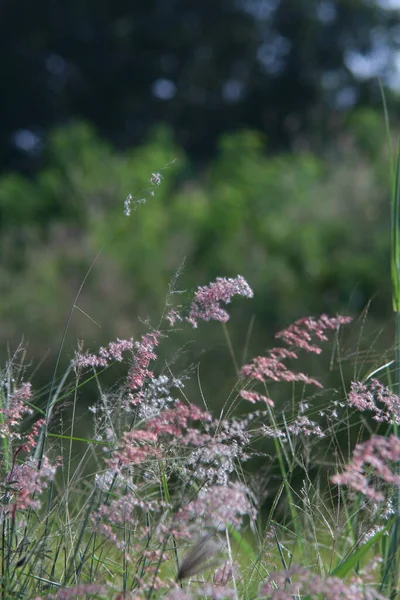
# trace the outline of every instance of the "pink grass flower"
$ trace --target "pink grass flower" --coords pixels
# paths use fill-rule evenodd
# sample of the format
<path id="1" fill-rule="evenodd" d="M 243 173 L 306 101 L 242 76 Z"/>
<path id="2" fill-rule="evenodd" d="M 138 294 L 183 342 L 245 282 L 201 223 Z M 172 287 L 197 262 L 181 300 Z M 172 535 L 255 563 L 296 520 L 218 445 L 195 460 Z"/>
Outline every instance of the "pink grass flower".
<path id="1" fill-rule="evenodd" d="M 149 420 L 146 424 L 146 428 L 155 433 L 159 436 L 169 434 L 173 436 L 180 436 L 181 441 L 188 429 L 189 421 L 196 421 L 210 422 L 212 418 L 209 412 L 203 410 L 196 405 L 177 401 L 173 407 L 164 410 L 158 415 Z"/>
<path id="2" fill-rule="evenodd" d="M 18 451 L 30 452 L 36 445 L 40 431 L 40 429 L 45 423 L 45 419 L 40 419 L 34 423 L 31 428 L 28 432 L 24 434 L 21 445 L 19 447 Z"/>
<path id="3" fill-rule="evenodd" d="M 113 452 L 112 458 L 105 461 L 112 471 L 118 474 L 123 466 L 140 464 L 151 458 L 160 458 L 161 454 L 155 444 L 158 438 L 157 434 L 150 431 L 134 430 L 123 434 L 120 448 Z"/>
<path id="4" fill-rule="evenodd" d="M 227 561 L 216 570 L 213 576 L 213 584 L 220 586 L 225 586 L 232 580 L 234 576 L 238 578 L 239 571 L 235 564 L 233 564 L 229 561 Z"/>
<path id="5" fill-rule="evenodd" d="M 368 410 L 374 413 L 373 419 L 379 422 L 386 422 L 400 424 L 400 400 L 399 396 L 395 394 L 387 387 L 383 385 L 377 380 L 373 379 L 368 385 L 360 382 L 352 382 L 350 391 L 347 399 L 350 405 L 363 412 Z"/>
<path id="6" fill-rule="evenodd" d="M 346 485 L 355 490 L 376 501 L 381 501 L 385 498 L 384 494 L 371 483 L 372 476 L 377 484 L 379 479 L 383 483 L 400 487 L 400 476 L 391 469 L 391 465 L 400 461 L 400 439 L 393 435 L 387 438 L 382 436 L 374 435 L 366 442 L 358 444 L 354 450 L 352 460 L 346 467 L 342 474 L 338 474 L 332 477 L 332 482 L 339 485 Z"/>
<path id="7" fill-rule="evenodd" d="M 79 584 L 70 588 L 62 588 L 58 590 L 55 596 L 56 600 L 67 600 L 74 599 L 78 596 L 100 594 L 106 594 L 106 586 L 92 583 L 87 583 L 85 584 Z"/>
<path id="8" fill-rule="evenodd" d="M 226 485 L 215 485 L 201 489 L 195 500 L 179 510 L 177 516 L 178 521 L 183 523 L 193 521 L 198 522 L 198 520 L 204 521 L 205 525 L 220 528 L 224 528 L 230 524 L 237 528 L 241 527 L 244 516 L 248 515 L 252 521 L 256 518 L 255 510 L 249 499 L 248 490 L 242 483 L 237 482 Z"/>
<path id="9" fill-rule="evenodd" d="M 274 406 L 274 404 L 273 400 L 262 394 L 257 393 L 257 392 L 246 390 L 241 390 L 240 392 L 240 396 L 244 399 L 252 403 L 257 403 L 255 402 L 261 401 L 268 405 L 272 407 Z"/>
<path id="10" fill-rule="evenodd" d="M 199 287 L 192 302 L 186 321 L 190 323 L 195 329 L 198 325 L 198 320 L 202 320 L 207 321 L 214 320 L 225 322 L 229 320 L 229 315 L 227 311 L 220 307 L 220 302 L 227 304 L 231 302 L 232 296 L 239 295 L 249 298 L 253 298 L 253 292 L 251 288 L 242 276 L 239 275 L 235 278 L 224 278 L 218 277 L 216 281 L 206 286 Z"/>
<path id="11" fill-rule="evenodd" d="M 168 320 L 170 326 L 173 327 L 177 322 L 181 322 L 183 319 L 180 313 L 175 309 L 171 309 L 167 314 L 165 318 Z"/>
<path id="12" fill-rule="evenodd" d="M 287 328 L 277 333 L 275 337 L 284 341 L 288 346 L 303 349 L 308 352 L 319 354 L 323 351 L 320 346 L 313 343 L 313 337 L 321 342 L 329 340 L 325 332 L 329 330 L 336 330 L 341 325 L 349 324 L 352 320 L 351 317 L 340 316 L 336 317 L 329 317 L 324 314 L 317 319 L 311 317 L 307 317 L 297 320 Z"/>
<path id="13" fill-rule="evenodd" d="M 129 404 L 136 404 L 142 401 L 143 397 L 142 389 L 146 380 L 153 377 L 153 373 L 149 368 L 151 361 L 155 360 L 157 356 L 154 350 L 159 343 L 160 334 L 157 330 L 143 335 L 140 341 L 134 342 L 132 338 L 127 340 L 116 339 L 118 340 L 111 342 L 105 347 L 101 347 L 97 354 L 77 352 L 72 364 L 75 369 L 100 368 L 104 368 L 113 362 L 123 362 L 123 352 L 130 352 L 133 356 L 133 361 L 127 376 L 128 386 L 131 391 L 129 398 Z"/>
<path id="14" fill-rule="evenodd" d="M 383 596 L 378 596 L 374 590 L 364 584 L 359 579 L 346 581 L 338 577 L 330 576 L 325 578 L 313 573 L 308 569 L 304 567 L 293 567 L 290 569 L 277 572 L 272 574 L 269 579 L 260 589 L 259 594 L 262 597 L 267 597 L 271 600 L 290 600 L 295 597 L 301 597 L 306 596 L 314 600 L 321 598 L 325 600 L 372 600 L 378 597 L 382 600 L 384 600 Z"/>
<path id="15" fill-rule="evenodd" d="M 164 600 L 197 600 L 197 594 L 195 595 L 189 590 L 185 590 L 178 587 L 170 591 L 164 596 Z"/>
<path id="16" fill-rule="evenodd" d="M 124 433 L 120 447 L 114 452 L 111 459 L 105 460 L 109 467 L 117 473 L 125 466 L 139 464 L 153 458 L 161 458 L 163 454 L 164 443 L 168 443 L 170 450 L 176 441 L 180 446 L 191 445 L 197 446 L 204 442 L 204 437 L 201 432 L 194 428 L 189 427 L 189 422 L 199 420 L 210 423 L 212 416 L 195 405 L 176 402 L 174 407 L 162 410 L 157 416 L 146 421 L 141 428 Z"/>
<path id="17" fill-rule="evenodd" d="M 28 404 L 32 397 L 32 389 L 30 383 L 25 383 L 10 394 L 8 405 L 7 405 L 0 409 L 3 418 L 0 424 L 0 437 L 6 438 L 10 440 L 20 439 L 20 434 L 14 430 L 20 426 L 24 415 L 31 414 L 34 412 Z"/>
<path id="18" fill-rule="evenodd" d="M 251 380 L 259 381 L 265 384 L 269 381 L 278 382 L 301 382 L 305 384 L 311 384 L 322 389 L 322 385 L 314 378 L 310 377 L 303 373 L 290 370 L 283 362 L 276 357 L 276 349 L 272 349 L 273 356 L 270 355 L 265 357 L 261 356 L 253 358 L 252 362 L 242 367 L 240 373 L 241 378 Z M 243 388 L 240 392 L 242 398 L 253 403 L 257 401 L 262 401 L 270 406 L 274 406 L 273 400 L 262 394 L 252 391 Z"/>
<path id="19" fill-rule="evenodd" d="M 99 355 L 87 353 L 77 352 L 72 363 L 75 369 L 100 368 L 106 368 L 112 361 L 122 362 L 123 358 L 123 352 L 132 351 L 134 347 L 134 344 L 132 338 L 128 340 L 123 340 L 117 339 L 117 341 L 110 342 L 107 347 L 101 347 L 98 354 Z"/>
<path id="20" fill-rule="evenodd" d="M 290 370 L 283 362 L 277 359 L 269 357 L 258 356 L 253 359 L 251 363 L 242 367 L 241 372 L 241 376 L 246 378 L 260 380 L 258 381 L 265 382 L 268 380 L 279 382 L 285 381 L 288 382 L 302 382 L 306 384 L 312 384 L 322 389 L 322 385 L 315 379 L 310 377 L 303 373 Z"/>
<path id="21" fill-rule="evenodd" d="M 144 384 L 146 378 L 150 378 L 154 375 L 149 369 L 150 362 L 156 359 L 157 355 L 154 351 L 155 347 L 159 345 L 160 336 L 159 332 L 155 331 L 143 335 L 140 342 L 135 342 L 135 352 L 132 366 L 128 374 L 129 387 L 134 391 L 140 391 Z"/>
<path id="22" fill-rule="evenodd" d="M 352 318 L 344 317 L 330 318 L 323 314 L 319 319 L 308 317 L 300 319 L 286 329 L 276 334 L 276 338 L 280 339 L 290 347 L 275 347 L 267 351 L 267 356 L 256 356 L 252 361 L 241 368 L 240 374 L 241 378 L 260 382 L 264 384 L 271 382 L 299 382 L 309 385 L 313 385 L 319 388 L 323 387 L 319 381 L 301 372 L 296 372 L 288 368 L 284 361 L 290 359 L 298 359 L 297 351 L 301 349 L 318 354 L 323 350 L 313 342 L 313 337 L 322 342 L 327 340 L 326 331 L 336 329 L 341 325 L 349 323 Z M 262 394 L 243 388 L 240 393 L 242 398 L 253 403 L 261 401 L 270 406 L 274 406 L 273 400 Z"/>
<path id="23" fill-rule="evenodd" d="M 46 457 L 44 457 L 41 464 L 40 469 L 35 461 L 28 459 L 23 463 L 14 465 L 11 470 L 6 479 L 7 483 L 11 489 L 12 498 L 10 505 L 14 507 L 14 510 L 25 510 L 29 508 L 38 509 L 41 504 L 38 497 L 44 491 L 47 486 L 48 482 L 53 480 L 58 465 L 52 465 Z"/>
<path id="24" fill-rule="evenodd" d="M 202 598 L 208 598 L 211 600 L 232 600 L 237 599 L 237 594 L 233 588 L 215 585 L 209 583 L 205 583 L 197 586 L 191 586 L 190 589 L 182 589 L 177 587 L 171 590 L 164 596 L 164 600 L 199 600 Z"/>

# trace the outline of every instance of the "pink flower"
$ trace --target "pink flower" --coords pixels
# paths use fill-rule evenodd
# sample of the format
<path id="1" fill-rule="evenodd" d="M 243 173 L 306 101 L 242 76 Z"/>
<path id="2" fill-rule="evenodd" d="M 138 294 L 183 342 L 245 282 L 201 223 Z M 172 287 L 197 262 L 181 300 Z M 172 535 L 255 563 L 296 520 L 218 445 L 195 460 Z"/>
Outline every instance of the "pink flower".
<path id="1" fill-rule="evenodd" d="M 32 394 L 31 383 L 24 383 L 10 395 L 8 405 L 7 405 L 0 409 L 0 413 L 4 416 L 0 425 L 0 437 L 8 438 L 9 440 L 20 439 L 20 434 L 15 429 L 19 427 L 24 416 L 24 415 L 33 413 L 33 411 L 27 403 L 31 400 Z"/>
<path id="2" fill-rule="evenodd" d="M 266 403 L 268 405 L 272 407 L 274 406 L 274 404 L 273 400 L 263 395 L 256 392 L 245 390 L 244 389 L 240 391 L 240 396 L 244 399 L 252 403 L 256 403 L 258 401 L 262 401 Z"/>
<path id="3" fill-rule="evenodd" d="M 284 362 L 286 359 L 298 359 L 297 349 L 301 349 L 318 354 L 323 350 L 313 342 L 313 335 L 320 341 L 324 341 L 328 339 L 324 331 L 335 329 L 340 325 L 351 322 L 350 317 L 343 317 L 331 318 L 323 315 L 318 319 L 308 317 L 300 319 L 286 329 L 278 333 L 276 337 L 283 340 L 291 348 L 282 348 L 276 347 L 269 350 L 266 356 L 260 356 L 253 358 L 252 362 L 243 366 L 240 372 L 242 379 L 257 380 L 265 384 L 269 381 L 280 382 L 300 382 L 322 388 L 321 384 L 316 379 L 301 372 L 295 372 L 288 368 Z M 271 406 L 275 405 L 273 401 L 264 395 L 244 389 L 240 393 L 241 397 L 253 403 L 260 400 Z"/>
<path id="4" fill-rule="evenodd" d="M 201 489 L 197 497 L 185 507 L 178 511 L 177 518 L 179 522 L 204 520 L 206 525 L 219 528 L 223 528 L 230 524 L 238 528 L 242 525 L 243 517 L 247 515 L 253 520 L 255 517 L 255 511 L 249 499 L 247 490 L 245 486 L 239 483 L 230 483 L 227 485 L 214 485 L 208 488 Z"/>
<path id="5" fill-rule="evenodd" d="M 264 383 L 268 379 L 276 382 L 283 381 L 292 382 L 299 381 L 308 384 L 312 384 L 321 388 L 322 386 L 317 380 L 299 372 L 294 372 L 287 368 L 283 362 L 273 358 L 260 356 L 254 358 L 251 363 L 243 366 L 241 370 L 241 376 L 251 379 L 256 379 Z"/>
<path id="6" fill-rule="evenodd" d="M 374 414 L 374 419 L 379 422 L 387 422 L 400 424 L 400 400 L 399 396 L 393 393 L 388 387 L 384 386 L 377 380 L 373 379 L 368 385 L 360 382 L 353 382 L 348 397 L 349 404 L 361 411 L 371 410 Z"/>
<path id="7" fill-rule="evenodd" d="M 105 586 L 91 583 L 85 584 L 79 584 L 70 588 L 62 588 L 58 590 L 56 596 L 56 600 L 67 600 L 74 599 L 78 596 L 97 594 L 101 594 L 106 592 Z"/>
<path id="8" fill-rule="evenodd" d="M 168 320 L 171 327 L 175 325 L 176 322 L 178 322 L 182 321 L 182 317 L 180 313 L 175 309 L 171 309 L 167 314 L 165 318 Z"/>
<path id="9" fill-rule="evenodd" d="M 161 458 L 163 454 L 163 442 L 172 438 L 169 442 L 171 448 L 178 439 L 180 445 L 200 445 L 204 440 L 204 436 L 197 429 L 189 427 L 189 421 L 201 420 L 204 422 L 211 421 L 211 415 L 195 405 L 176 402 L 174 407 L 162 410 L 157 416 L 146 421 L 141 429 L 137 429 L 124 433 L 120 448 L 113 452 L 112 458 L 106 461 L 111 470 L 119 472 L 122 466 L 140 464 L 151 458 Z"/>
<path id="10" fill-rule="evenodd" d="M 294 323 L 284 330 L 276 334 L 276 338 L 281 339 L 288 345 L 294 347 L 318 354 L 322 351 L 319 345 L 313 344 L 313 337 L 320 341 L 327 341 L 328 339 L 325 332 L 328 330 L 335 330 L 341 325 L 350 323 L 352 319 L 348 317 L 339 316 L 334 319 L 324 314 L 317 319 L 310 317 L 306 317 L 298 320 Z"/>
<path id="11" fill-rule="evenodd" d="M 113 361 L 122 362 L 123 358 L 122 352 L 130 351 L 134 348 L 133 339 L 125 340 L 117 339 L 115 342 L 110 342 L 107 347 L 101 347 L 98 355 L 86 353 L 77 352 L 72 363 L 75 369 L 83 369 L 96 367 L 103 368 L 108 366 Z"/>
<path id="12" fill-rule="evenodd" d="M 156 331 L 143 335 L 141 341 L 135 343 L 135 353 L 132 366 L 128 374 L 128 380 L 130 388 L 135 391 L 139 391 L 143 386 L 146 378 L 150 378 L 154 375 L 149 369 L 150 362 L 158 357 L 157 356 L 153 349 L 159 344 L 160 334 Z"/>
<path id="13" fill-rule="evenodd" d="M 325 578 L 313 573 L 307 568 L 297 566 L 287 570 L 277 572 L 272 574 L 267 582 L 261 588 L 259 593 L 263 597 L 267 597 L 271 600 L 289 600 L 295 597 L 301 597 L 306 596 L 313 599 L 322 598 L 326 600 L 369 600 L 377 597 L 373 590 L 369 590 L 367 586 L 360 580 L 344 582 L 341 578 L 332 576 Z M 383 596 L 378 596 L 383 600 Z"/>
<path id="14" fill-rule="evenodd" d="M 332 477 L 332 482 L 339 485 L 347 485 L 353 489 L 360 492 L 373 500 L 380 501 L 384 499 L 384 494 L 370 483 L 372 474 L 383 482 L 400 487 L 400 476 L 391 469 L 390 464 L 400 461 L 400 439 L 393 435 L 388 438 L 376 435 L 371 437 L 368 441 L 357 445 L 354 451 L 352 460 L 346 467 L 343 473 Z"/>
<path id="15" fill-rule="evenodd" d="M 77 352 L 75 358 L 72 363 L 75 369 L 98 368 L 106 368 L 112 361 L 122 362 L 124 352 L 129 352 L 133 354 L 133 363 L 128 373 L 128 383 L 129 387 L 132 392 L 129 397 L 129 403 L 136 404 L 142 400 L 142 389 L 147 378 L 151 378 L 153 374 L 149 368 L 150 362 L 157 358 L 154 348 L 159 344 L 160 334 L 158 331 L 153 331 L 142 336 L 141 340 L 134 342 L 132 338 L 127 340 L 118 340 L 109 343 L 107 347 L 101 347 L 98 354 L 94 354 Z"/>
<path id="16" fill-rule="evenodd" d="M 240 295 L 249 298 L 253 298 L 253 291 L 243 277 L 239 275 L 235 278 L 224 278 L 218 277 L 215 282 L 205 286 L 199 287 L 192 302 L 189 313 L 186 319 L 193 327 L 197 328 L 199 319 L 205 321 L 214 320 L 225 322 L 229 320 L 229 314 L 220 305 L 221 301 L 225 304 L 230 303 L 233 295 Z"/>
<path id="17" fill-rule="evenodd" d="M 10 504 L 16 510 L 24 510 L 28 508 L 36 509 L 40 507 L 40 501 L 38 497 L 44 490 L 47 485 L 47 482 L 53 480 L 58 465 L 51 465 L 47 457 L 44 456 L 40 469 L 33 460 L 27 460 L 25 463 L 14 465 L 11 470 L 6 479 L 7 483 L 11 488 L 12 500 Z"/>

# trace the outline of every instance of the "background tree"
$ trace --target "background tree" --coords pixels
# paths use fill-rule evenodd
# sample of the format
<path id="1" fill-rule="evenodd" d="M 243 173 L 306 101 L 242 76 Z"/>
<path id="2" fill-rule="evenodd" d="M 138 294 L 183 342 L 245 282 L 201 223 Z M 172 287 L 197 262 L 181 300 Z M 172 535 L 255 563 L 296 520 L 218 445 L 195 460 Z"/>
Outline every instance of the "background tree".
<path id="1" fill-rule="evenodd" d="M 101 133 L 122 148 L 140 143 L 150 127 L 159 121 L 171 125 L 179 142 L 193 157 L 208 158 L 220 133 L 246 126 L 266 131 L 271 148 L 287 148 L 303 134 L 316 142 L 324 140 L 324 130 L 333 126 L 332 113 L 357 104 L 364 105 L 379 101 L 378 85 L 371 79 L 378 73 L 387 79 L 392 71 L 398 45 L 398 12 L 372 0 L 260 0 L 174 0 L 73 0 L 57 3 L 47 0 L 3 0 L 0 4 L 0 96 L 2 100 L 2 127 L 0 133 L 0 169 L 14 168 L 30 171 L 41 166 L 41 143 L 44 132 L 77 116 L 93 122 Z"/>

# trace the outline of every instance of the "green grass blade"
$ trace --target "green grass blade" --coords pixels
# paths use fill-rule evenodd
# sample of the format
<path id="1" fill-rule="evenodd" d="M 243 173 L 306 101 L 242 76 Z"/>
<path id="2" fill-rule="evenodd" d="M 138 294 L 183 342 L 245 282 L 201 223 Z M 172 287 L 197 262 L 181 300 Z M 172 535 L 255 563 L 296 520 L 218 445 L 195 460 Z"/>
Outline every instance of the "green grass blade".
<path id="1" fill-rule="evenodd" d="M 368 541 L 363 544 L 354 552 L 338 565 L 333 570 L 330 574 L 337 577 L 344 578 L 366 555 L 375 544 L 381 540 L 381 539 L 391 527 L 394 523 L 395 519 L 392 519 L 387 525 L 371 537 Z"/>

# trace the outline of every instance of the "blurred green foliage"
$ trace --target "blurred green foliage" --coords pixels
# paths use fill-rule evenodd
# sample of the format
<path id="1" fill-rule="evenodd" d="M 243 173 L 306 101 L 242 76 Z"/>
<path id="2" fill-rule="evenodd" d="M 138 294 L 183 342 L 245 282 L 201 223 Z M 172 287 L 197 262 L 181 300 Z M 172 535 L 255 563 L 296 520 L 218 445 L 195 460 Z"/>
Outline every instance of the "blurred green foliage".
<path id="1" fill-rule="evenodd" d="M 275 155 L 268 154 L 268 143 L 259 132 L 243 131 L 221 137 L 216 158 L 201 170 L 195 170 L 183 150 L 175 145 L 171 132 L 163 128 L 155 129 L 144 145 L 120 153 L 104 142 L 88 124 L 79 122 L 53 132 L 47 139 L 43 169 L 32 179 L 11 173 L 0 178 L 0 340 L 2 357 L 25 336 L 36 363 L 48 354 L 45 370 L 52 364 L 70 308 L 84 276 L 100 250 L 81 295 L 68 334 L 65 355 L 71 357 L 78 337 L 93 348 L 114 338 L 135 336 L 144 329 L 137 317 L 148 318 L 156 325 L 163 311 L 169 282 L 185 256 L 187 265 L 176 287 L 187 291 L 171 299 L 179 303 L 188 301 L 194 289 L 220 276 L 244 275 L 256 293 L 253 301 L 235 301 L 230 309 L 233 320 L 229 327 L 235 348 L 243 348 L 251 317 L 255 318 L 249 352 L 259 352 L 268 345 L 270 336 L 282 326 L 306 314 L 331 313 L 358 314 L 372 298 L 371 317 L 379 324 L 390 314 L 388 163 L 382 116 L 369 110 L 350 115 L 346 132 L 319 156 L 308 151 L 305 143 L 294 152 Z M 200 346 L 219 349 L 225 344 L 220 324 L 205 324 L 199 333 Z M 145 201 L 127 217 L 123 211 L 126 195 Z M 162 173 L 162 183 L 155 187 L 148 182 L 153 172 Z M 195 337 L 192 330 L 180 338 L 181 342 Z M 230 357 L 225 347 L 226 363 Z"/>

